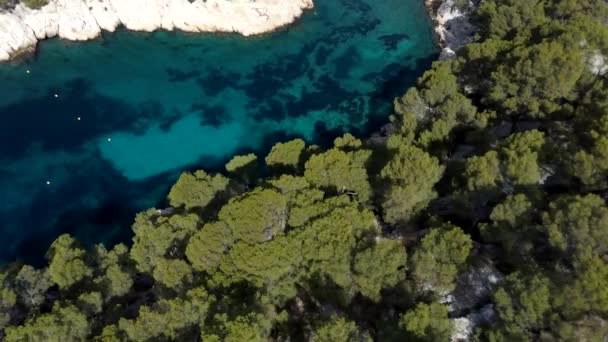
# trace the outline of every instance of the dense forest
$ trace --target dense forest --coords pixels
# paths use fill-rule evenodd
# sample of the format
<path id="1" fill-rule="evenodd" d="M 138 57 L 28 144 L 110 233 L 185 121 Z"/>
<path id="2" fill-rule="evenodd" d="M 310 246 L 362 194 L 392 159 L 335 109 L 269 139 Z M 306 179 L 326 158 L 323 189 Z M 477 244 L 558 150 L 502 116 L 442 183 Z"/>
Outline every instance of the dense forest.
<path id="1" fill-rule="evenodd" d="M 168 195 L 169 208 L 138 213 L 132 228 L 134 233 L 131 247 L 121 244 L 109 249 L 101 245 L 87 251 L 68 235 L 59 236 L 47 251 L 48 267 L 37 269 L 17 262 L 4 267 L 0 276 L 0 326 L 5 341 L 354 341 L 447 341 L 455 335 L 457 318 L 469 317 L 475 328 L 468 339 L 482 341 L 605 341 L 608 335 L 608 81 L 608 8 L 603 0 L 484 0 L 473 18 L 479 30 L 474 42 L 459 50 L 455 59 L 437 62 L 398 100 L 388 126 L 370 138 L 342 135 L 326 150 L 298 139 L 275 145 L 267 156 L 243 155 L 231 159 L 224 174 L 183 173 Z M 470 279 L 492 269 L 483 287 Z"/>

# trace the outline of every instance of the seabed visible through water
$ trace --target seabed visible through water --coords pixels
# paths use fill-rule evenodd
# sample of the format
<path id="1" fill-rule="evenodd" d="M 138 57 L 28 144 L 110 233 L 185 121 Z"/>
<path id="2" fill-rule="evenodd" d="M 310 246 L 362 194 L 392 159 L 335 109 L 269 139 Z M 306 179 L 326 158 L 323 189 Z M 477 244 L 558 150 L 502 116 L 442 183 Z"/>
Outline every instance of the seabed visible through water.
<path id="1" fill-rule="evenodd" d="M 136 212 L 163 203 L 166 192 L 182 170 L 201 168 L 218 171 L 234 154 L 254 152 L 262 158 L 275 142 L 301 136 L 310 143 L 327 144 L 344 131 L 365 135 L 385 122 L 392 109 L 392 98 L 403 93 L 428 68 L 438 52 L 433 40 L 431 25 L 422 0 L 319 0 L 315 8 L 289 28 L 271 34 L 246 38 L 231 34 L 196 34 L 161 32 L 149 34 L 120 31 L 91 42 L 75 43 L 55 39 L 41 43 L 37 55 L 29 59 L 0 66 L 0 234 L 5 237 L 0 248 L 0 259 L 4 262 L 19 258 L 31 263 L 40 263 L 49 244 L 61 233 L 70 233 L 87 244 L 102 242 L 110 244 L 129 240 L 131 222 Z"/>

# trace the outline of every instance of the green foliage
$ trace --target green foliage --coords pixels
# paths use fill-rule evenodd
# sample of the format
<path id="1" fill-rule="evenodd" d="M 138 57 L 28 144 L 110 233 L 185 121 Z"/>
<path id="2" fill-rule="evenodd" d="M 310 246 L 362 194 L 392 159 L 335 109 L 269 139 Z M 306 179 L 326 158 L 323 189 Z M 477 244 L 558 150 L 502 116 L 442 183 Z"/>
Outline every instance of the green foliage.
<path id="1" fill-rule="evenodd" d="M 564 196 L 550 203 L 548 211 L 543 214 L 543 225 L 546 231 L 550 244 L 561 251 L 567 256 L 579 259 L 587 258 L 592 254 L 604 254 L 608 247 L 608 209 L 603 199 L 596 195 L 587 195 L 585 196 Z"/>
<path id="2" fill-rule="evenodd" d="M 583 262 L 581 266 L 581 269 L 576 278 L 573 282 L 564 288 L 560 302 L 563 311 L 571 317 L 577 317 L 587 312 L 594 312 L 603 315 L 608 314 L 608 287 L 605 285 L 608 284 L 608 265 L 597 256 Z"/>
<path id="3" fill-rule="evenodd" d="M 543 117 L 560 109 L 559 102 L 571 95 L 578 80 L 581 76 L 584 68 L 583 55 L 576 47 L 570 46 L 566 47 L 561 42 L 547 42 L 529 47 L 519 47 L 510 52 L 508 57 L 511 62 L 500 65 L 492 75 L 493 87 L 486 99 L 500 108 L 508 113 L 520 114 L 535 117 Z"/>
<path id="4" fill-rule="evenodd" d="M 46 293 L 53 284 L 47 270 L 37 270 L 27 264 L 20 269 L 15 278 L 15 287 L 20 302 L 24 304 L 27 308 L 35 310 L 44 302 Z"/>
<path id="5" fill-rule="evenodd" d="M 27 321 L 22 326 L 8 327 L 5 331 L 5 341 L 10 342 L 33 341 L 47 341 L 52 342 L 75 341 L 84 341 L 90 331 L 90 326 L 85 315 L 73 306 L 62 307 L 55 305 L 52 312 L 40 315 Z"/>
<path id="6" fill-rule="evenodd" d="M 218 194 L 226 189 L 228 183 L 228 179 L 221 175 L 212 176 L 201 170 L 197 170 L 194 174 L 186 172 L 181 175 L 176 184 L 172 187 L 168 197 L 170 204 L 175 207 L 184 206 L 188 210 L 199 207 L 204 208 L 215 199 Z"/>
<path id="7" fill-rule="evenodd" d="M 223 222 L 207 223 L 203 228 L 191 237 L 186 248 L 186 255 L 194 269 L 205 272 L 212 273 L 217 269 L 224 254 L 233 244 L 233 240 L 231 232 L 228 226 Z"/>
<path id="8" fill-rule="evenodd" d="M 422 341 L 430 341 L 437 342 L 449 340 L 453 328 L 451 322 L 448 318 L 448 308 L 442 304 L 434 303 L 428 304 L 420 303 L 412 310 L 407 312 L 400 320 L 400 326 L 406 330 L 414 339 Z"/>
<path id="9" fill-rule="evenodd" d="M 505 284 L 493 294 L 498 314 L 504 324 L 498 331 L 497 334 L 502 335 L 509 340 L 525 340 L 530 338 L 532 331 L 542 326 L 543 322 L 546 318 L 546 314 L 550 308 L 550 284 L 547 278 L 540 275 L 525 277 L 518 273 L 514 273 L 508 277 Z"/>
<path id="10" fill-rule="evenodd" d="M 158 216 L 154 210 L 149 211 L 137 214 L 132 228 L 135 234 L 133 239 L 134 243 L 130 251 L 130 257 L 135 261 L 138 270 L 144 272 L 149 272 L 155 267 L 159 260 L 165 257 L 171 247 L 180 246 L 192 235 L 198 230 L 198 216 L 194 214 L 179 216 L 173 216 L 169 218 Z"/>
<path id="11" fill-rule="evenodd" d="M 101 293 L 97 292 L 91 292 L 82 294 L 78 298 L 78 305 L 82 312 L 84 312 L 88 316 L 92 316 L 101 312 L 102 311 L 103 301 Z"/>
<path id="12" fill-rule="evenodd" d="M 381 171 L 380 176 L 388 184 L 382 205 L 385 221 L 392 224 L 406 222 L 428 205 L 437 195 L 433 188 L 436 183 L 441 179 L 445 168 L 439 164 L 438 160 L 417 147 L 405 145 L 400 147 L 393 157 Z"/>
<path id="13" fill-rule="evenodd" d="M 49 267 L 37 269 L 17 263 L 0 270 L 0 325 L 7 341 L 305 341 L 447 341 L 454 338 L 450 317 L 494 308 L 497 322 L 474 327 L 479 341 L 600 341 L 608 337 L 608 209 L 604 201 L 608 188 L 608 5 L 602 0 L 484 0 L 471 20 L 479 28 L 475 42 L 456 52 L 455 59 L 436 62 L 414 87 L 396 100 L 392 123 L 367 140 L 348 133 L 336 139 L 328 151 L 299 139 L 275 145 L 265 159 L 270 177 L 258 180 L 256 155 L 235 156 L 226 166 L 230 178 L 201 171 L 182 174 L 167 197 L 174 210 L 150 210 L 136 215 L 132 247 L 119 244 L 110 250 L 98 245 L 88 254 L 70 236 L 61 236 L 48 250 Z M 492 282 L 488 269 L 511 273 L 486 293 L 477 284 Z M 485 262 L 467 264 L 475 242 L 475 257 Z M 460 222 L 465 231 L 450 224 L 435 224 L 450 219 Z M 455 7 L 477 5 L 477 1 L 456 1 Z M 450 308 L 436 301 L 451 298 Z"/>
<path id="14" fill-rule="evenodd" d="M 169 300 L 162 300 L 152 307 L 144 306 L 140 308 L 138 317 L 134 320 L 120 319 L 118 326 L 121 331 L 124 332 L 129 339 L 135 341 L 144 341 L 154 339 L 168 339 L 175 340 L 183 329 L 202 323 L 206 316 L 208 310 L 214 299 L 202 288 L 196 288 L 191 290 L 187 293 L 185 298 L 177 298 Z"/>
<path id="15" fill-rule="evenodd" d="M 369 298 L 374 301 L 379 301 L 381 297 L 381 289 L 394 287 L 399 282 L 405 279 L 405 269 L 407 262 L 407 254 L 401 241 L 397 240 L 380 240 L 379 242 L 357 254 L 354 261 L 354 281 L 361 294 Z"/>
<path id="16" fill-rule="evenodd" d="M 314 334 L 311 342 L 371 342 L 372 340 L 367 333 L 360 331 L 356 324 L 343 318 L 334 316 L 327 322 L 320 327 Z"/>
<path id="17" fill-rule="evenodd" d="M 0 329 L 4 329 L 11 320 L 11 311 L 17 303 L 17 296 L 13 290 L 6 288 L 0 289 Z"/>
<path id="18" fill-rule="evenodd" d="M 339 286 L 346 289 L 351 288 L 353 277 L 351 268 L 352 260 L 352 251 L 356 247 L 358 240 L 366 234 L 371 234 L 378 231 L 373 213 L 366 210 L 362 211 L 352 207 L 338 208 L 311 222 L 306 227 L 296 238 L 301 241 L 301 250 L 308 273 L 312 275 L 317 274 L 326 276 Z"/>
<path id="19" fill-rule="evenodd" d="M 48 0 L 22 0 L 20 1 L 28 7 L 28 8 L 35 9 L 39 9 L 47 4 L 48 4 Z"/>
<path id="20" fill-rule="evenodd" d="M 68 235 L 61 235 L 58 239 L 54 241 L 49 250 L 47 257 L 50 261 L 49 266 L 49 273 L 51 280 L 61 288 L 65 288 L 69 287 L 91 275 L 92 271 L 86 264 L 84 259 L 85 251 L 77 247 L 76 241 Z"/>
<path id="21" fill-rule="evenodd" d="M 214 333 L 208 333 L 207 331 L 203 331 L 201 337 L 203 341 L 230 341 L 234 342 L 247 341 L 258 341 L 260 342 L 269 340 L 269 334 L 270 332 L 264 321 L 268 319 L 259 314 L 250 313 L 246 315 L 241 315 L 230 319 L 225 315 L 215 316 L 216 324 L 212 327 L 211 327 Z"/>
<path id="22" fill-rule="evenodd" d="M 253 154 L 247 154 L 249 155 L 236 156 L 231 159 L 226 165 L 226 170 L 229 172 L 234 173 L 238 172 L 244 168 L 248 167 L 257 160 L 257 156 Z"/>
<path id="23" fill-rule="evenodd" d="M 454 74 L 450 62 L 435 62 L 432 70 L 425 73 L 418 83 L 418 87 L 410 89 L 403 97 L 395 100 L 395 110 L 398 115 L 396 118 L 403 133 L 408 134 L 412 132 L 417 128 L 421 131 L 419 138 L 420 143 L 428 147 L 431 143 L 445 141 L 453 129 L 459 125 L 469 125 L 475 120 L 476 109 L 468 98 L 462 94 L 458 80 Z"/>
<path id="24" fill-rule="evenodd" d="M 258 287 L 266 287 L 266 289 L 272 296 L 281 300 L 287 299 L 293 297 L 296 291 L 295 284 L 297 277 L 293 272 L 300 267 L 301 259 L 300 248 L 298 242 L 286 237 L 279 237 L 267 243 L 253 245 L 242 242 L 236 243 L 232 249 L 229 255 L 220 266 L 221 271 L 228 277 L 236 281 L 241 281 L 245 280 Z"/>
<path id="25" fill-rule="evenodd" d="M 426 291 L 430 290 L 439 293 L 445 293 L 451 291 L 455 286 L 454 281 L 459 269 L 462 267 L 467 259 L 472 248 L 472 242 L 470 237 L 457 227 L 449 225 L 444 225 L 443 227 L 433 228 L 422 238 L 421 243 L 414 252 L 412 259 L 412 264 L 413 274 L 421 290 Z"/>
<path id="26" fill-rule="evenodd" d="M 537 184 L 541 178 L 541 171 L 538 164 L 539 154 L 544 144 L 544 134 L 536 130 L 532 130 L 521 133 L 518 133 L 511 136 L 506 140 L 506 145 L 501 152 L 505 155 L 506 169 L 506 174 L 515 185 L 528 185 Z"/>
<path id="27" fill-rule="evenodd" d="M 265 159 L 266 163 L 270 167 L 288 167 L 293 169 L 297 169 L 300 163 L 305 147 L 305 142 L 299 138 L 285 143 L 278 143 L 273 146 L 269 154 Z"/>
<path id="28" fill-rule="evenodd" d="M 257 161 L 257 156 L 254 154 L 247 154 L 249 155 L 236 156 L 231 159 L 225 166 L 227 171 L 239 177 L 245 184 L 249 184 L 253 182 L 257 174 L 257 170 L 258 166 Z"/>
<path id="29" fill-rule="evenodd" d="M 517 194 L 508 196 L 492 210 L 490 217 L 492 224 L 481 224 L 479 228 L 483 240 L 490 243 L 496 243 L 502 245 L 507 255 L 515 258 L 512 262 L 528 262 L 530 255 L 533 245 L 530 240 L 536 238 L 533 222 L 534 217 L 534 205 L 526 195 L 522 194 Z"/>
<path id="30" fill-rule="evenodd" d="M 266 341 L 260 330 L 255 323 L 242 317 L 238 317 L 237 319 L 226 324 L 226 335 L 223 340 L 225 342 L 239 342 L 244 341 L 261 342 Z"/>
<path id="31" fill-rule="evenodd" d="M 286 227 L 288 216 L 286 198 L 281 194 L 273 190 L 259 188 L 231 201 L 223 207 L 219 213 L 219 218 L 226 223 L 231 230 L 235 240 L 241 240 L 250 244 L 261 242 L 268 241 L 278 234 L 282 234 Z"/>
<path id="32" fill-rule="evenodd" d="M 116 265 L 113 265 L 107 268 L 105 278 L 105 292 L 107 297 L 110 298 L 120 296 L 127 294 L 133 285 L 132 275 L 122 270 L 120 266 Z"/>
<path id="33" fill-rule="evenodd" d="M 505 1 L 487 1 L 482 4 L 477 13 L 484 22 L 483 29 L 483 35 L 487 38 L 512 39 L 519 35 L 529 36 L 532 30 L 543 24 L 546 21 L 543 1 L 537 0 L 530 0 L 526 1 L 516 0 L 509 0 Z"/>
<path id="34" fill-rule="evenodd" d="M 153 275 L 156 280 L 169 288 L 177 289 L 186 285 L 192 280 L 192 270 L 189 264 L 180 259 L 167 259 L 162 258 L 158 262 L 154 270 Z"/>
<path id="35" fill-rule="evenodd" d="M 466 189 L 469 191 L 495 191 L 502 181 L 501 168 L 500 162 L 498 155 L 495 151 L 490 151 L 483 155 L 472 157 L 466 160 L 464 172 L 463 176 L 466 182 Z"/>
<path id="36" fill-rule="evenodd" d="M 313 185 L 322 188 L 327 188 L 340 193 L 345 193 L 354 195 L 360 201 L 364 203 L 370 199 L 371 194 L 371 190 L 365 165 L 369 155 L 365 150 L 354 152 L 345 152 L 339 149 L 335 148 L 324 153 L 312 156 L 305 164 L 305 178 Z"/>
<path id="37" fill-rule="evenodd" d="M 346 133 L 341 137 L 337 137 L 334 141 L 334 146 L 337 148 L 344 150 L 356 150 L 361 148 L 363 144 L 361 140 L 356 138 L 352 134 L 348 133 Z"/>

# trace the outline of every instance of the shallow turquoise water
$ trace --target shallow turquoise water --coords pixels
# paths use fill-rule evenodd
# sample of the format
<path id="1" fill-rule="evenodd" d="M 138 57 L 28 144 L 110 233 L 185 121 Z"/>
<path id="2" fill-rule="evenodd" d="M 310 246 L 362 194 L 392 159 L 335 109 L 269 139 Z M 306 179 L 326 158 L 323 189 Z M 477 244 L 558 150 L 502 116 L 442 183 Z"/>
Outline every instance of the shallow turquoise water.
<path id="1" fill-rule="evenodd" d="M 0 244 L 0 261 L 22 258 L 30 262 L 39 262 L 49 244 L 59 233 L 70 232 L 87 243 L 128 241 L 130 223 L 136 211 L 153 206 L 162 206 L 166 192 L 181 170 L 197 168 L 218 169 L 235 153 L 255 152 L 262 157 L 274 142 L 300 136 L 310 142 L 325 144 L 345 130 L 365 135 L 387 120 L 393 97 L 403 92 L 430 64 L 437 52 L 422 0 L 316 0 L 316 7 L 294 25 L 282 31 L 258 37 L 246 38 L 236 35 L 200 35 L 166 32 L 148 34 L 125 32 L 109 34 L 94 42 L 75 43 L 53 40 L 41 43 L 38 55 L 28 60 L 0 66 L 0 232 L 5 238 Z"/>

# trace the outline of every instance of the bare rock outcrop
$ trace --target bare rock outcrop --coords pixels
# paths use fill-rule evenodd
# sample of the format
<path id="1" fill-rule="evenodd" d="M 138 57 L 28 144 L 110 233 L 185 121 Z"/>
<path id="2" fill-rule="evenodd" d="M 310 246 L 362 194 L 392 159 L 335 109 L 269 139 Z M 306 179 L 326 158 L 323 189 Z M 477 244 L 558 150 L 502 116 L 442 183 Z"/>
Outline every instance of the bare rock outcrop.
<path id="1" fill-rule="evenodd" d="M 313 0 L 50 0 L 48 4 L 37 10 L 30 9 L 20 3 L 11 11 L 0 11 L 0 61 L 5 61 L 25 51 L 32 51 L 39 40 L 57 36 L 64 39 L 76 41 L 90 40 L 99 36 L 103 30 L 112 32 L 121 25 L 128 29 L 137 31 L 178 30 L 193 32 L 236 32 L 247 36 L 268 32 L 291 23 L 301 16 L 304 10 L 313 7 Z"/>
<path id="2" fill-rule="evenodd" d="M 457 50 L 467 44 L 473 42 L 476 31 L 476 27 L 470 21 L 472 13 L 479 5 L 484 0 L 468 0 L 462 5 L 458 5 L 456 0 L 425 0 L 432 19 L 434 23 L 434 28 L 442 50 L 440 56 L 440 60 L 449 59 L 454 57 Z"/>

